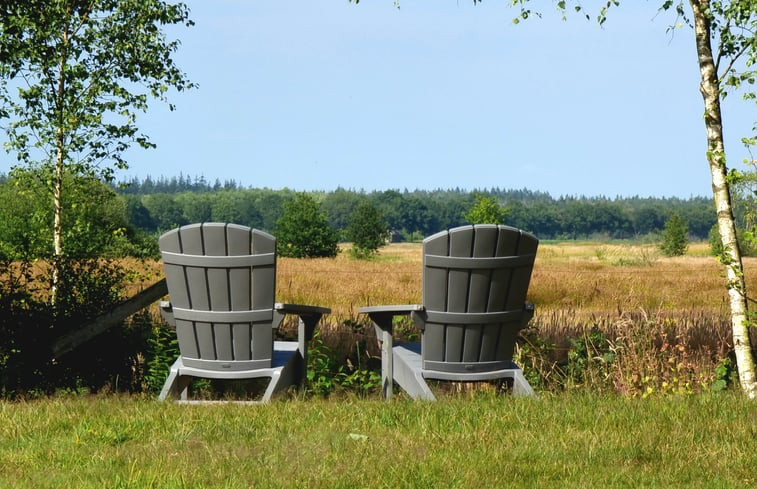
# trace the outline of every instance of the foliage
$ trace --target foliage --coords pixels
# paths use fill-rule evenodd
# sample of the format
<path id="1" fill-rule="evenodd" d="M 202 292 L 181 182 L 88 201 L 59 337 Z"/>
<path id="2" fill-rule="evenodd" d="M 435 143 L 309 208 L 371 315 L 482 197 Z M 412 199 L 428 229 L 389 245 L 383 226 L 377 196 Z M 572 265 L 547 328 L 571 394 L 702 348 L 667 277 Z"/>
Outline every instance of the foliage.
<path id="1" fill-rule="evenodd" d="M 742 229 L 737 229 L 737 240 L 742 256 L 753 256 L 757 255 L 757 241 L 746 231 Z M 711 229 L 708 238 L 708 243 L 710 251 L 710 254 L 716 257 L 721 257 L 724 251 L 720 234 L 716 223 Z"/>
<path id="2" fill-rule="evenodd" d="M 380 372 L 364 367 L 365 344 L 359 341 L 355 343 L 356 348 L 355 361 L 348 360 L 344 363 L 338 362 L 335 358 L 335 351 L 324 342 L 319 331 L 316 330 L 308 353 L 307 390 L 319 396 L 328 396 L 338 391 L 348 390 L 364 395 L 377 392 L 381 385 L 381 377 Z"/>
<path id="3" fill-rule="evenodd" d="M 61 229 L 67 243 L 66 256 L 79 258 L 101 256 L 115 257 L 124 256 L 154 256 L 155 244 L 153 239 L 129 223 L 126 201 L 101 181 L 92 177 L 66 175 L 64 179 L 65 185 L 69 190 L 62 201 L 62 209 L 68 217 Z M 46 258 L 53 256 L 53 243 L 48 230 L 53 217 L 53 211 L 47 204 L 44 175 L 34 170 L 17 170 L 8 181 L 0 185 L 0 255 L 16 259 Z"/>
<path id="4" fill-rule="evenodd" d="M 170 368 L 179 356 L 179 351 L 178 342 L 175 329 L 169 327 L 162 321 L 152 321 L 152 326 L 147 340 L 148 344 L 145 361 L 146 369 L 144 380 L 145 388 L 150 393 L 155 394 L 159 393 L 163 386 L 167 377 Z"/>
<path id="5" fill-rule="evenodd" d="M 351 216 L 346 232 L 348 240 L 352 241 L 353 245 L 351 252 L 356 258 L 368 258 L 377 252 L 380 247 L 385 245 L 389 237 L 389 232 L 388 225 L 382 214 L 373 204 L 366 200 L 364 200 L 356 207 Z"/>
<path id="6" fill-rule="evenodd" d="M 476 194 L 495 199 L 506 207 L 508 224 L 528 231 L 543 239 L 581 239 L 601 237 L 608 239 L 632 239 L 660 232 L 669 216 L 675 212 L 688 222 L 692 239 L 706 239 L 715 221 L 710 198 L 694 197 L 686 199 L 633 197 L 609 199 L 605 197 L 567 197 L 553 198 L 547 194 L 525 190 L 506 190 L 494 188 L 485 191 L 442 190 L 428 191 L 376 191 L 368 193 L 339 189 L 332 192 L 311 192 L 311 196 L 319 202 L 332 228 L 341 234 L 345 234 L 350 217 L 360 202 L 368 201 L 380 211 L 398 239 L 408 241 L 417 241 L 440 230 L 465 224 L 463 214 L 474 205 Z M 170 229 L 181 223 L 200 222 L 216 220 L 241 224 L 271 232 L 282 213 L 283 204 L 294 199 L 295 194 L 289 189 L 277 190 L 255 188 L 215 189 L 210 183 L 203 187 L 189 179 L 174 179 L 130 181 L 127 187 L 117 189 L 126 199 L 130 225 L 150 233 Z"/>
<path id="7" fill-rule="evenodd" d="M 661 235 L 662 240 L 660 246 L 661 251 L 667 256 L 680 256 L 684 255 L 688 247 L 688 225 L 678 214 L 674 214 L 666 221 L 664 229 Z"/>
<path id="8" fill-rule="evenodd" d="M 99 177 L 107 181 L 112 180 L 115 170 L 128 167 L 123 154 L 133 143 L 145 149 L 154 146 L 136 127 L 137 114 L 147 110 L 149 98 L 165 101 L 169 89 L 184 90 L 193 86 L 173 62 L 172 55 L 179 46 L 178 41 L 167 41 L 161 29 L 166 24 L 191 24 L 186 6 L 180 3 L 174 5 L 158 0 L 61 0 L 55 1 L 5 2 L 0 5 L 0 120 L 6 119 L 7 151 L 15 153 L 22 167 L 30 168 L 41 175 L 48 193 L 52 218 L 45 223 L 52 237 L 52 264 L 51 301 L 55 302 L 63 270 L 58 268 L 64 255 L 74 256 L 82 254 L 81 246 L 96 247 L 78 233 L 73 237 L 64 235 L 64 227 L 78 229 L 98 224 L 85 220 L 66 224 L 72 218 L 64 212 L 64 199 L 70 199 L 74 205 L 87 202 L 87 198 L 74 200 L 76 191 L 65 185 L 68 177 Z"/>
<path id="9" fill-rule="evenodd" d="M 475 203 L 468 211 L 463 214 L 464 219 L 470 224 L 503 224 L 505 218 L 507 213 L 500 205 L 496 198 L 492 196 L 487 196 L 480 194 L 474 194 Z"/>
<path id="10" fill-rule="evenodd" d="M 608 384 L 608 379 L 612 377 L 613 364 L 616 355 L 612 348 L 612 344 L 604 333 L 594 326 L 590 331 L 586 332 L 578 338 L 570 338 L 571 347 L 568 352 L 568 361 L 565 368 L 567 379 L 566 383 L 572 386 L 591 386 L 595 389 L 600 390 Z"/>
<path id="11" fill-rule="evenodd" d="M 0 50 L 3 62 L 0 66 L 0 79 L 11 82 L 1 86 L 0 99 L 4 108 L 2 115 L 11 120 L 7 128 L 10 147 L 23 163 L 49 165 L 60 155 L 73 174 L 99 173 L 107 178 L 112 176 L 113 168 L 99 164 L 104 160 L 112 160 L 116 168 L 125 168 L 124 152 L 132 142 L 146 148 L 152 145 L 147 137 L 138 133 L 135 125 L 137 112 L 146 111 L 149 96 L 164 101 L 169 88 L 182 90 L 193 86 L 173 62 L 171 55 L 179 46 L 178 41 L 167 41 L 159 27 L 169 24 L 190 24 L 187 7 L 182 4 L 171 5 L 157 0 L 99 0 L 88 2 L 66 0 L 55 2 L 34 1 L 3 3 L 0 18 Z M 62 141 L 64 155 L 56 154 Z"/>
<path id="12" fill-rule="evenodd" d="M 150 323 L 138 314 L 122 327 L 112 329 L 79 347 L 76 352 L 54 358 L 50 352 L 52 343 L 60 337 L 77 329 L 89 319 L 111 310 L 120 300 L 128 274 L 117 262 L 94 258 L 63 259 L 59 268 L 65 272 L 59 284 L 60 290 L 59 300 L 52 304 L 46 300 L 45 284 L 50 282 L 51 268 L 24 261 L 0 261 L 0 391 L 0 396 L 8 398 L 56 392 L 61 389 L 87 390 L 120 389 L 137 392 L 141 389 L 142 373 L 140 359 L 146 349 L 146 331 Z"/>
<path id="13" fill-rule="evenodd" d="M 748 162 L 749 170 L 744 172 L 732 170 L 730 176 L 731 182 L 730 188 L 733 207 L 737 228 L 737 239 L 742 256 L 754 256 L 757 252 L 757 200 L 757 172 L 755 168 L 757 160 Z M 720 239 L 720 233 L 715 225 L 710 233 L 710 241 L 713 254 L 717 256 L 722 255 L 723 247 L 722 243 L 715 243 L 714 239 Z"/>
<path id="14" fill-rule="evenodd" d="M 297 195 L 294 201 L 284 203 L 283 214 L 276 222 L 275 229 L 277 240 L 277 251 L 280 256 L 300 258 L 307 257 L 335 257 L 338 251 L 338 237 L 335 231 L 328 224 L 327 217 L 313 197 L 304 193 Z"/>

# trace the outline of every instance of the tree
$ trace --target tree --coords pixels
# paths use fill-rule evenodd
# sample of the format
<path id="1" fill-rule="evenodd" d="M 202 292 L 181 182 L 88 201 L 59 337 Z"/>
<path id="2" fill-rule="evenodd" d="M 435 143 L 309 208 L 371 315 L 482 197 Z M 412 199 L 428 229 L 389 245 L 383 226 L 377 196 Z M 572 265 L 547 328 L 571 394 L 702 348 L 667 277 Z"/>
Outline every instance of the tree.
<path id="1" fill-rule="evenodd" d="M 739 247 L 730 191 L 730 186 L 739 172 L 730 172 L 726 164 L 721 101 L 729 93 L 745 88 L 745 84 L 752 85 L 757 77 L 757 3 L 753 0 L 733 0 L 727 1 L 705 0 L 664 0 L 658 10 L 675 12 L 681 24 L 693 29 L 700 79 L 700 89 L 704 105 L 704 116 L 707 144 L 706 160 L 709 166 L 717 218 L 717 225 L 723 247 L 722 262 L 725 268 L 731 315 L 732 334 L 741 387 L 750 398 L 757 399 L 757 373 L 750 343 L 748 299 L 741 252 Z M 515 23 L 534 14 L 528 7 L 530 0 L 510 0 L 511 5 L 520 5 L 520 14 Z M 570 8 L 584 14 L 580 1 L 559 1 L 556 6 L 564 15 Z M 596 16 L 600 26 L 606 22 L 609 8 L 619 5 L 619 0 L 608 0 Z M 743 95 L 746 100 L 757 101 L 757 94 L 748 88 Z M 753 136 L 744 139 L 744 143 L 754 145 L 757 139 Z"/>
<path id="2" fill-rule="evenodd" d="M 688 241 L 687 237 L 688 231 L 688 224 L 675 212 L 665 223 L 663 232 L 661 236 L 662 240 L 660 244 L 660 248 L 663 254 L 670 257 L 675 256 L 680 256 L 684 255 L 688 247 Z"/>
<path id="3" fill-rule="evenodd" d="M 466 221 L 470 224 L 502 224 L 507 213 L 500 205 L 496 197 L 478 194 L 474 195 L 475 201 L 474 205 L 463 216 Z"/>
<path id="4" fill-rule="evenodd" d="M 133 144 L 146 148 L 155 146 L 146 136 L 139 133 L 136 124 L 136 114 L 147 110 L 149 98 L 165 101 L 168 89 L 182 90 L 193 86 L 173 62 L 171 56 L 179 46 L 178 41 L 167 41 L 160 27 L 170 24 L 190 24 L 187 7 L 180 3 L 174 5 L 158 0 L 28 0 L 0 2 L 0 119 L 7 119 L 8 150 L 15 152 L 20 163 L 45 173 L 52 202 L 53 277 L 51 298 L 54 303 L 65 248 L 63 232 L 65 215 L 63 205 L 66 176 L 96 176 L 111 181 L 116 170 L 128 167 L 122 154 Z"/>
<path id="5" fill-rule="evenodd" d="M 69 190 L 62 202 L 63 209 L 69 217 L 65 222 L 62 231 L 68 241 L 67 256 L 75 259 L 96 258 L 105 253 L 114 254 L 119 246 L 128 244 L 122 239 L 129 225 L 126 200 L 117 195 L 113 189 L 95 178 L 66 176 L 64 183 Z M 46 236 L 45 230 L 53 211 L 45 203 L 46 190 L 44 180 L 34 171 L 18 171 L 6 184 L 0 185 L 0 255 L 16 260 L 36 260 L 51 256 L 52 242 Z M 86 206 L 77 204 L 85 200 L 91 204 Z"/>
<path id="6" fill-rule="evenodd" d="M 150 222 L 154 223 L 155 229 L 160 232 L 165 232 L 174 228 L 188 223 L 183 214 L 182 208 L 173 195 L 167 194 L 154 194 L 143 197 L 142 202 L 143 206 L 148 212 L 150 218 Z"/>
<path id="7" fill-rule="evenodd" d="M 347 229 L 347 238 L 353 242 L 352 254 L 356 257 L 361 258 L 368 258 L 377 252 L 380 247 L 385 245 L 389 235 L 389 227 L 381 212 L 370 202 L 364 199 L 355 209 L 351 215 Z"/>
<path id="8" fill-rule="evenodd" d="M 329 222 L 332 228 L 339 230 L 347 228 L 352 215 L 356 208 L 365 197 L 353 191 L 337 188 L 336 190 L 326 195 L 322 202 L 322 206 L 329 217 Z"/>
<path id="9" fill-rule="evenodd" d="M 277 239 L 277 250 L 279 255 L 298 258 L 309 257 L 333 257 L 337 255 L 338 249 L 338 237 L 336 232 L 329 226 L 326 215 L 312 196 L 305 193 L 299 193 L 294 200 L 283 203 L 283 214 L 275 223 L 275 232 Z"/>

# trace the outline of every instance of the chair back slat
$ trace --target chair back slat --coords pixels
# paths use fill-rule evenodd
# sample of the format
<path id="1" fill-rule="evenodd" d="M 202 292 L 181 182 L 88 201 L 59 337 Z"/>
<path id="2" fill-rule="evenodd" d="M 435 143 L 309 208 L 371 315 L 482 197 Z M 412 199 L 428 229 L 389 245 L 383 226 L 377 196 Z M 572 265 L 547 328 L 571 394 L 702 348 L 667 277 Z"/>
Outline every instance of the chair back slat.
<path id="1" fill-rule="evenodd" d="M 423 241 L 423 303 L 429 318 L 424 327 L 422 345 L 424 368 L 437 370 L 467 372 L 501 369 L 511 361 L 516 335 L 522 324 L 523 310 L 538 242 L 532 235 L 511 227 L 491 225 L 477 225 L 456 228 L 436 234 Z M 434 314 L 443 313 L 471 313 L 469 318 L 465 319 L 458 315 Z M 431 321 L 433 317 L 446 318 L 438 322 Z M 477 313 L 504 313 L 500 314 L 481 314 Z"/>
<path id="2" fill-rule="evenodd" d="M 273 348 L 273 308 L 275 293 L 275 238 L 265 233 L 243 226 L 219 223 L 203 223 L 180 227 L 161 236 L 159 243 L 162 252 L 169 294 L 173 306 L 182 310 L 176 322 L 179 347 L 185 364 L 208 369 L 232 369 L 265 368 L 270 366 Z"/>
<path id="3" fill-rule="evenodd" d="M 422 278 L 423 282 L 423 303 L 426 309 L 436 311 L 446 311 L 447 283 L 448 277 L 447 270 L 443 268 L 430 267 L 424 266 Z M 425 328 L 422 339 L 422 350 L 423 358 L 429 361 L 443 362 L 445 355 L 445 332 L 443 328 Z M 423 248 L 424 261 L 426 255 L 449 256 L 449 233 L 445 231 L 424 239 Z"/>

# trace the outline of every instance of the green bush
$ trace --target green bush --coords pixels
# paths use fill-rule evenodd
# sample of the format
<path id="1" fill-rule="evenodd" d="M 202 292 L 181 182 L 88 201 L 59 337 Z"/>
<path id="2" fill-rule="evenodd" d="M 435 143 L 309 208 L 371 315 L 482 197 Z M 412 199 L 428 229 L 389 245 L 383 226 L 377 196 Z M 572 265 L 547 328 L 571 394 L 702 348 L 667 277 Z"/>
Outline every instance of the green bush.
<path id="1" fill-rule="evenodd" d="M 501 207 L 496 197 L 489 197 L 479 194 L 474 195 L 475 202 L 472 208 L 463 214 L 463 218 L 470 224 L 502 224 L 507 214 L 506 210 Z"/>
<path id="2" fill-rule="evenodd" d="M 338 236 L 328 223 L 326 214 L 312 196 L 304 193 L 299 193 L 294 200 L 283 204 L 283 215 L 276 221 L 275 232 L 277 239 L 277 252 L 281 256 L 300 258 L 309 257 L 333 257 L 337 255 L 338 249 Z"/>
<path id="3" fill-rule="evenodd" d="M 661 236 L 662 240 L 660 246 L 661 252 L 667 256 L 680 256 L 684 255 L 688 247 L 688 224 L 675 212 L 666 222 Z"/>
<path id="4" fill-rule="evenodd" d="M 142 359 L 146 350 L 147 331 L 151 328 L 151 321 L 138 314 L 120 327 L 115 327 L 80 345 L 74 350 L 55 357 L 50 347 L 60 338 L 81 328 L 88 320 L 111 310 L 121 299 L 127 274 L 117 262 L 101 259 L 66 259 L 61 262 L 58 300 L 53 304 L 46 300 L 46 291 L 51 281 L 49 267 L 45 268 L 39 261 L 33 267 L 31 262 L 7 261 L 0 262 L 0 396 L 4 398 L 50 393 L 71 389 L 78 391 L 85 389 L 96 391 L 105 388 L 139 391 L 142 381 Z"/>
<path id="5" fill-rule="evenodd" d="M 357 258 L 369 258 L 378 251 L 378 248 L 385 245 L 389 236 L 389 227 L 380 210 L 368 201 L 362 201 L 355 209 L 351 215 L 347 229 L 347 239 L 353 242 L 352 255 Z"/>
<path id="6" fill-rule="evenodd" d="M 161 321 L 153 321 L 149 336 L 147 341 L 148 345 L 146 361 L 146 369 L 144 381 L 145 387 L 149 392 L 156 394 L 160 391 L 167 377 L 170 367 L 178 357 L 180 353 L 175 329 L 166 325 Z"/>
<path id="7" fill-rule="evenodd" d="M 743 230 L 737 230 L 737 239 L 740 251 L 742 256 L 755 256 L 757 253 L 757 243 L 754 238 Z M 718 257 L 723 254 L 723 247 L 719 231 L 716 223 L 711 229 L 709 233 L 708 240 L 711 255 Z"/>

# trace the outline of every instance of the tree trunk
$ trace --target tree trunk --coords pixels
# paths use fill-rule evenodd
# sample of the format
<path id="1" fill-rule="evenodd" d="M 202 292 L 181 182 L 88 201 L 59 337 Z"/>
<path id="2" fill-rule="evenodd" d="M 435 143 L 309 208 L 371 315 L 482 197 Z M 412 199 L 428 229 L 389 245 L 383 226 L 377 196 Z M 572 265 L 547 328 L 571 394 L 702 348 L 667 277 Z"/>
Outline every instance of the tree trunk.
<path id="1" fill-rule="evenodd" d="M 53 180 L 53 206 L 54 210 L 53 241 L 54 250 L 52 269 L 51 303 L 55 304 L 60 280 L 61 263 L 63 255 L 62 230 L 62 193 L 65 158 L 65 79 L 65 75 L 67 63 L 67 50 L 69 39 L 68 31 L 65 27 L 62 36 L 62 51 L 60 55 L 58 70 L 58 85 L 56 91 L 56 122 L 57 126 L 56 139 L 56 156 Z"/>
<path id="2" fill-rule="evenodd" d="M 736 235 L 736 229 L 731 202 L 724 148 L 721 110 L 720 85 L 713 55 L 711 41 L 711 27 L 708 15 L 709 7 L 709 0 L 690 0 L 693 12 L 696 44 L 701 77 L 700 89 L 704 100 L 705 112 L 704 117 L 708 142 L 707 159 L 710 166 L 714 199 L 717 212 L 717 223 L 724 251 L 723 261 L 726 272 L 731 314 L 733 341 L 741 387 L 748 396 L 753 399 L 757 398 L 757 380 L 755 376 L 755 364 L 749 337 L 748 307 L 742 259 Z"/>
<path id="3" fill-rule="evenodd" d="M 59 146 L 57 154 L 53 184 L 54 223 L 53 226 L 53 238 L 54 252 L 52 268 L 52 272 L 51 303 L 55 304 L 60 277 L 60 268 L 62 256 L 62 192 L 63 170 L 63 152 Z M 59 136 L 59 145 L 62 144 Z"/>

